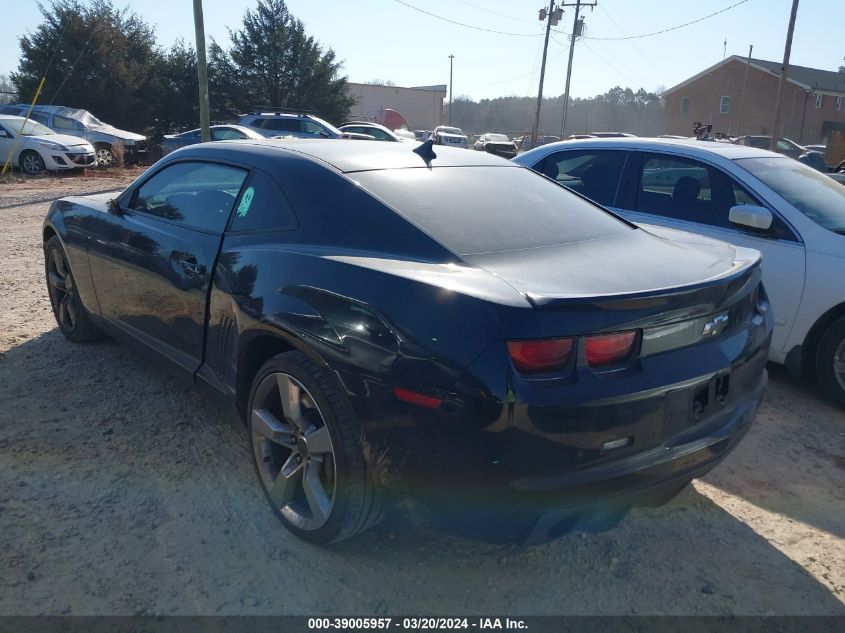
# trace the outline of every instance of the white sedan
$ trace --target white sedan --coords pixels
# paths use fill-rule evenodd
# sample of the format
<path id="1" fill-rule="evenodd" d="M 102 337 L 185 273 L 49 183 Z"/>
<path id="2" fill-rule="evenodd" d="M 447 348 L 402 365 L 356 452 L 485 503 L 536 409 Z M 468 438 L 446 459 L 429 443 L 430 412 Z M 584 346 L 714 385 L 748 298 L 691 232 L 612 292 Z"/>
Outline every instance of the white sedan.
<path id="1" fill-rule="evenodd" d="M 11 157 L 12 164 L 29 174 L 36 174 L 46 170 L 55 171 L 96 166 L 96 156 L 94 148 L 90 143 L 78 137 L 56 133 L 45 126 L 33 120 L 28 120 L 23 117 L 10 115 L 0 115 L 0 162 L 5 163 Z"/>
<path id="2" fill-rule="evenodd" d="M 764 282 L 776 319 L 769 359 L 785 365 L 793 374 L 814 373 L 839 403 L 845 408 L 845 186 L 794 159 L 763 150 L 723 143 L 661 139 L 617 138 L 568 141 L 546 145 L 517 156 L 513 162 L 527 166 L 637 223 L 679 229 L 762 251 L 763 255 Z"/>
<path id="3" fill-rule="evenodd" d="M 468 138 L 464 132 L 459 128 L 446 126 L 437 126 L 431 135 L 434 144 L 463 148 L 468 149 L 469 145 Z"/>

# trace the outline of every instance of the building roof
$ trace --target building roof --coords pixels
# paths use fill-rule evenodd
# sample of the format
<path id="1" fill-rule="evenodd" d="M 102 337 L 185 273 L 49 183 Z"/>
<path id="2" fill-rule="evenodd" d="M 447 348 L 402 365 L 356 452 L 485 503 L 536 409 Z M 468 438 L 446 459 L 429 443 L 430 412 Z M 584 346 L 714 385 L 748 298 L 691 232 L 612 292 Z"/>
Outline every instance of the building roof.
<path id="1" fill-rule="evenodd" d="M 787 77 L 787 81 L 804 89 L 818 92 L 837 93 L 845 94 L 845 73 L 794 65 L 790 65 Z M 666 90 L 663 94 L 669 94 L 685 86 L 710 73 L 724 65 L 733 61 L 737 61 L 744 64 L 748 61 L 746 57 L 732 55 L 678 84 Z M 776 77 L 780 76 L 781 62 L 771 61 L 751 58 L 750 66 Z"/>
<path id="2" fill-rule="evenodd" d="M 439 85 L 406 87 L 387 84 L 351 82 L 346 82 L 351 87 L 371 87 L 390 88 L 400 90 L 410 90 L 431 92 L 446 93 L 448 88 L 445 84 Z"/>

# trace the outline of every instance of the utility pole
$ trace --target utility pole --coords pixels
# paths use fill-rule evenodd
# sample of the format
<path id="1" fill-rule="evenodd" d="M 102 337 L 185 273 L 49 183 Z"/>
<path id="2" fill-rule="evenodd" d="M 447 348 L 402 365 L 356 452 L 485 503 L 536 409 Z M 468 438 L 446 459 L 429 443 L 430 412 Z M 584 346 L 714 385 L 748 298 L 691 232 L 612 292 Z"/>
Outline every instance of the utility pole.
<path id="1" fill-rule="evenodd" d="M 751 57 L 753 48 L 753 45 L 750 45 L 747 60 L 746 70 L 745 70 L 741 93 L 736 130 L 736 135 L 739 136 L 742 134 L 742 119 L 744 103 L 744 97 L 750 66 Z"/>
<path id="2" fill-rule="evenodd" d="M 554 13 L 554 0 L 550 0 L 548 13 L 545 17 L 546 21 L 546 28 L 540 75 L 538 95 L 535 112 L 535 118 L 532 130 L 531 143 L 532 148 L 536 146 L 542 100 L 545 70 L 550 30 Z M 539 19 L 543 19 L 543 11 L 541 10 Z"/>
<path id="3" fill-rule="evenodd" d="M 208 83 L 205 36 L 203 15 L 202 0 L 193 0 L 197 59 L 199 92 L 199 107 L 201 134 L 201 141 L 206 142 L 211 140 L 210 133 L 209 108 Z"/>
<path id="4" fill-rule="evenodd" d="M 794 29 L 799 2 L 799 0 L 793 0 L 788 28 L 782 67 L 778 84 L 778 89 L 776 101 L 770 148 L 771 151 L 775 151 L 780 136 L 779 131 L 781 120 L 781 111 L 783 91 L 788 75 L 788 69 Z"/>
<path id="5" fill-rule="evenodd" d="M 597 2 L 587 3 L 582 3 L 581 0 L 576 0 L 575 4 L 563 4 L 560 6 L 575 6 L 575 14 L 569 52 L 564 98 L 562 118 L 560 133 L 561 138 L 563 138 L 568 110 L 568 106 L 572 68 L 574 53 L 574 46 L 576 37 L 582 33 L 579 27 L 579 15 L 581 6 L 589 6 L 592 8 L 597 6 Z"/>
<path id="6" fill-rule="evenodd" d="M 453 92 L 453 63 L 454 55 L 451 54 L 448 56 L 450 60 L 450 69 L 449 92 L 449 108 L 448 123 L 451 127 L 452 119 L 452 114 Z"/>

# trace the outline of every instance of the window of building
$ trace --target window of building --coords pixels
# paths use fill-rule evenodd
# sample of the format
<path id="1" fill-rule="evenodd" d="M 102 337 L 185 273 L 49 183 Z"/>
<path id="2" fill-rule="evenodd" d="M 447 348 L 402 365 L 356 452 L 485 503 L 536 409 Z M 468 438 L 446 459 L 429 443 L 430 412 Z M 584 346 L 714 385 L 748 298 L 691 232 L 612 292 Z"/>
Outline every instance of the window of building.
<path id="1" fill-rule="evenodd" d="M 681 106 L 680 110 L 681 114 L 687 114 L 689 113 L 690 105 L 690 98 L 683 98 L 681 102 Z"/>
<path id="2" fill-rule="evenodd" d="M 837 111 L 841 111 L 842 109 L 843 97 L 839 96 L 835 98 L 835 110 Z"/>
<path id="3" fill-rule="evenodd" d="M 730 111 L 731 97 L 727 95 L 721 97 L 720 104 L 720 114 L 728 114 Z"/>
<path id="4" fill-rule="evenodd" d="M 817 94 L 816 97 L 815 107 L 818 109 L 822 108 L 823 102 L 823 96 L 825 96 L 821 94 Z"/>

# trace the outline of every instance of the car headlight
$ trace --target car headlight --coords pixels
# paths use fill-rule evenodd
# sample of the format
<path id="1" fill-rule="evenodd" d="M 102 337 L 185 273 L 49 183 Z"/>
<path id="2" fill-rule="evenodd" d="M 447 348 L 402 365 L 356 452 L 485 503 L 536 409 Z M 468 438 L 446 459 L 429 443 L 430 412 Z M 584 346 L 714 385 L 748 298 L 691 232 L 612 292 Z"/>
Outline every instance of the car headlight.
<path id="1" fill-rule="evenodd" d="M 121 142 L 125 145 L 123 146 L 134 146 L 136 142 L 133 140 L 124 140 Z"/>
<path id="2" fill-rule="evenodd" d="M 55 151 L 68 151 L 67 147 L 61 144 L 47 141 L 39 141 L 39 144 L 48 149 Z"/>

